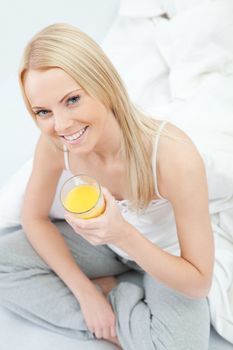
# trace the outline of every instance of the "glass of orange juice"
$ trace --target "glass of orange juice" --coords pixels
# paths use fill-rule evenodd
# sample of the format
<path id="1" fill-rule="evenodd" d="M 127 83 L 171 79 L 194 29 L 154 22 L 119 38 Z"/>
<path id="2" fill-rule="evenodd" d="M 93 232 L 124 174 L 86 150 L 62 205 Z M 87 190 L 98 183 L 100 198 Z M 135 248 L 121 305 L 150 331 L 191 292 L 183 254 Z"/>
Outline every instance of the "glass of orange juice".
<path id="1" fill-rule="evenodd" d="M 66 211 L 70 212 L 73 216 L 84 219 L 88 219 L 96 217 L 100 215 L 104 212 L 105 208 L 105 202 L 104 197 L 101 190 L 101 187 L 96 179 L 85 174 L 81 174 L 72 177 L 66 181 L 63 185 L 61 189 L 60 196 L 61 202 Z"/>

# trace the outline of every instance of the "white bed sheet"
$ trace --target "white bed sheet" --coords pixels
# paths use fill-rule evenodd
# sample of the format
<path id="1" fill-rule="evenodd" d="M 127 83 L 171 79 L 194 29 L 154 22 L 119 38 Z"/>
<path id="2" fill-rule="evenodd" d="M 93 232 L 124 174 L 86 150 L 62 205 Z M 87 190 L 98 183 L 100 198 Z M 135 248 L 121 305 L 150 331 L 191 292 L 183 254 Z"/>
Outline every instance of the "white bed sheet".
<path id="1" fill-rule="evenodd" d="M 140 106 L 160 118 L 169 120 L 188 133 L 201 153 L 205 162 L 209 186 L 210 210 L 216 242 L 216 260 L 213 284 L 209 297 L 212 323 L 221 335 L 233 344 L 233 2 L 229 0 L 204 1 L 174 16 L 171 20 L 155 17 L 147 18 L 139 16 L 131 18 L 130 11 L 120 18 L 111 29 L 104 43 L 104 48 L 121 74 L 130 93 L 131 98 Z"/>
<path id="2" fill-rule="evenodd" d="M 116 350 L 117 347 L 105 341 L 101 340 L 79 341 L 75 339 L 66 337 L 62 335 L 55 333 L 49 331 L 32 324 L 0 306 L 0 337 L 1 341 L 0 348 L 2 350 L 23 350 L 27 349 L 34 350 L 53 350 L 51 349 L 61 350 Z M 218 335 L 212 327 L 210 335 L 210 341 L 209 350 L 232 350 L 233 346 Z"/>
<path id="3" fill-rule="evenodd" d="M 0 350 L 23 350 L 27 349 L 30 350 L 82 350 L 117 350 L 116 346 L 103 340 L 80 341 L 76 339 L 71 338 L 46 330 L 25 320 L 14 314 L 10 311 L 0 306 Z"/>

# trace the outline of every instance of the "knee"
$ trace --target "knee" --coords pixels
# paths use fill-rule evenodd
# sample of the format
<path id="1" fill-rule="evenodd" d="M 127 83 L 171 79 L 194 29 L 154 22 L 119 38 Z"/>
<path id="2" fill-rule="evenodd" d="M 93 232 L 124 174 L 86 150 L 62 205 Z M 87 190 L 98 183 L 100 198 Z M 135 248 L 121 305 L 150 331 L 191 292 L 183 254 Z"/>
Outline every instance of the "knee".
<path id="1" fill-rule="evenodd" d="M 182 305 L 183 313 L 186 308 L 189 312 L 191 309 L 194 313 L 203 313 L 209 315 L 209 309 L 208 305 L 207 298 L 198 298 L 200 299 L 191 298 L 173 289 L 168 287 L 160 282 L 156 280 L 147 274 L 145 274 L 143 278 L 143 284 L 145 292 L 145 297 L 149 303 L 153 304 L 158 302 L 160 305 L 165 304 L 178 305 Z"/>
<path id="2" fill-rule="evenodd" d="M 206 298 L 200 299 L 193 299 L 175 291 L 156 281 L 151 278 L 146 277 L 145 286 L 145 298 L 151 313 L 151 327 L 154 339 L 154 342 L 168 344 L 165 348 L 177 350 L 193 350 L 195 349 L 204 350 L 208 349 L 210 327 L 210 319 L 208 303 Z"/>
<path id="3" fill-rule="evenodd" d="M 13 270 L 18 270 L 31 268 L 36 266 L 37 267 L 45 268 L 47 266 L 43 260 L 39 256 L 35 251 L 27 239 L 26 235 L 24 233 L 22 229 L 17 231 L 6 235 L 0 238 L 0 273 L 5 273 L 10 272 Z"/>

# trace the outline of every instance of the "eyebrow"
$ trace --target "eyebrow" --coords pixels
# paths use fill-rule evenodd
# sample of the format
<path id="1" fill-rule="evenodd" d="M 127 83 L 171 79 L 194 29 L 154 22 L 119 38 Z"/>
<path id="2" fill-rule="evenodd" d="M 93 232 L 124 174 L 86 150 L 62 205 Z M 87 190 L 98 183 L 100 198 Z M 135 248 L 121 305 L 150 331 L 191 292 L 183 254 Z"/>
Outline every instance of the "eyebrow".
<path id="1" fill-rule="evenodd" d="M 61 103 L 65 100 L 67 96 L 79 90 L 83 90 L 80 88 L 78 89 L 76 89 L 67 93 L 59 102 L 60 103 Z M 35 109 L 41 109 L 45 107 L 34 106 L 30 108 Z"/>

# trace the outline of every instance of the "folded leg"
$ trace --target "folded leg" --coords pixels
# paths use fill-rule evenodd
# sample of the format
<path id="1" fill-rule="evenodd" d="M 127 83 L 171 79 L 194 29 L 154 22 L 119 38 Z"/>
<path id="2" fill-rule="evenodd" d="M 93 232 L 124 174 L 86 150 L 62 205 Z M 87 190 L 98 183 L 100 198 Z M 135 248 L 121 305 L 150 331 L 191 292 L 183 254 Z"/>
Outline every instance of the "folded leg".
<path id="1" fill-rule="evenodd" d="M 19 229 L 0 238 L 0 303 L 14 312 L 27 319 L 39 325 L 56 332 L 80 339 L 92 339 L 93 335 L 88 331 L 80 309 L 79 303 L 72 293 L 63 282 L 42 259 L 32 247 L 22 229 Z M 63 234 L 70 249 L 77 263 L 82 270 L 88 277 L 92 278 L 111 275 L 117 275 L 130 269 L 117 259 L 117 255 L 106 246 L 93 246 L 86 241 L 80 236 L 76 234 L 70 226 L 64 221 L 59 221 L 55 223 L 59 231 Z"/>
<path id="2" fill-rule="evenodd" d="M 125 280 L 120 283 L 117 289 L 112 290 L 109 296 L 114 309 L 118 316 L 118 322 L 117 326 L 118 338 L 124 349 L 133 350 L 207 350 L 209 341 L 210 321 L 208 304 L 206 299 L 191 299 L 163 285 L 147 274 L 142 275 L 135 271 L 135 281 Z M 132 272 L 129 277 L 132 279 Z"/>

